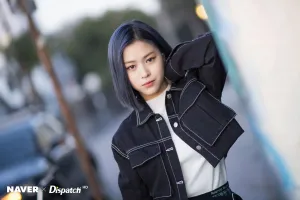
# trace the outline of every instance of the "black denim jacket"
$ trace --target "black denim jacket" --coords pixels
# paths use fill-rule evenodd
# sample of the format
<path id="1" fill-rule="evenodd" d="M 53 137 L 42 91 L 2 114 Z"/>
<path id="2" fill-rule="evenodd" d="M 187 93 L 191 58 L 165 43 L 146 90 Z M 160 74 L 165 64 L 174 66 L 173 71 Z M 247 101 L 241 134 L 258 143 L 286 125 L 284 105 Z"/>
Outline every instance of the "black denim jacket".
<path id="1" fill-rule="evenodd" d="M 175 133 L 185 142 L 196 151 L 200 153 L 214 168 L 222 158 L 226 157 L 228 151 L 238 138 L 244 132 L 235 119 L 235 112 L 220 101 L 226 77 L 226 72 L 215 46 L 211 33 L 207 33 L 198 37 L 197 39 L 177 45 L 173 50 L 167 61 L 165 72 L 168 79 L 172 81 L 171 89 L 166 93 L 165 104 L 169 120 Z M 112 148 L 115 159 L 120 169 L 119 178 L 119 186 L 124 200 L 148 200 L 153 199 L 184 200 L 188 199 L 182 172 L 176 150 L 166 123 L 160 114 L 154 114 L 146 103 L 143 111 L 133 111 L 121 124 L 112 141 Z"/>

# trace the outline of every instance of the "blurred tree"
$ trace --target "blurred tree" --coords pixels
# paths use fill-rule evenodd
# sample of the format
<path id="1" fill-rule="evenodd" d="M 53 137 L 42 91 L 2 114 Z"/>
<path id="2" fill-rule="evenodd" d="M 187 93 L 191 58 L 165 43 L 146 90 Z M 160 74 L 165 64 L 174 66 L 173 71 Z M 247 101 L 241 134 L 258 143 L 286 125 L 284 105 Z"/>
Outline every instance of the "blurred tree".
<path id="1" fill-rule="evenodd" d="M 38 104 L 42 105 L 43 103 L 42 99 L 41 98 L 35 89 L 30 73 L 32 69 L 39 61 L 37 54 L 35 45 L 33 41 L 29 32 L 25 32 L 25 33 L 21 35 L 17 38 L 13 40 L 9 46 L 5 49 L 4 50 L 6 57 L 10 60 L 14 59 L 20 65 L 22 76 L 27 78 L 29 82 L 32 95 L 32 103 L 34 104 Z"/>
<path id="2" fill-rule="evenodd" d="M 155 27 L 156 27 L 155 20 L 151 17 L 140 11 L 136 10 L 124 10 L 120 11 L 108 11 L 103 16 L 96 18 L 85 18 L 74 26 L 72 31 L 63 29 L 59 35 L 50 37 L 49 42 L 53 49 L 63 50 L 74 62 L 77 67 L 80 82 L 84 76 L 84 75 L 91 71 L 99 73 L 101 77 L 104 91 L 111 90 L 112 85 L 107 61 L 107 50 L 109 39 L 114 30 L 122 23 L 128 20 L 137 19 L 145 22 Z"/>

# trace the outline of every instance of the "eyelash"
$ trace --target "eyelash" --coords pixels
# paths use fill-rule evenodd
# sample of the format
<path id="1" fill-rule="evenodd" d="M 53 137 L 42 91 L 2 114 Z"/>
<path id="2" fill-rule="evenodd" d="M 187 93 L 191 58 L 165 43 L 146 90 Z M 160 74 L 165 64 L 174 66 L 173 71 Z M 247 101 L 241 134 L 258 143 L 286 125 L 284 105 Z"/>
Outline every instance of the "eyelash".
<path id="1" fill-rule="evenodd" d="M 148 61 L 152 62 L 156 57 L 152 57 L 146 60 L 147 63 Z M 150 61 L 151 60 L 151 61 Z"/>
<path id="2" fill-rule="evenodd" d="M 131 70 L 136 66 L 134 65 L 130 65 L 132 66 L 129 66 L 125 69 L 129 70 Z"/>
<path id="3" fill-rule="evenodd" d="M 130 70 L 131 70 L 135 68 L 137 66 L 134 65 L 130 65 L 132 66 L 129 66 L 125 69 Z M 148 61 L 151 62 L 154 60 L 155 60 L 156 57 L 152 57 L 146 60 L 147 63 Z"/>

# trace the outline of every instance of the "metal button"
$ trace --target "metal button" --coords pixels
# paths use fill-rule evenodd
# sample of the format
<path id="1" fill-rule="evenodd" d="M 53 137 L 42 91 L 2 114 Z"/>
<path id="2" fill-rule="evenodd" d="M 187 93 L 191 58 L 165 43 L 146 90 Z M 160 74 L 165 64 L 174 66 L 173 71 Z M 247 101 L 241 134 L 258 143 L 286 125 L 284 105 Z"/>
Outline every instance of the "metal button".
<path id="1" fill-rule="evenodd" d="M 160 118 L 156 119 L 156 121 L 161 121 L 162 119 L 162 117 L 158 117 Z"/>
<path id="2" fill-rule="evenodd" d="M 197 150 L 201 150 L 201 146 L 199 145 L 197 145 L 196 148 Z"/>
<path id="3" fill-rule="evenodd" d="M 176 129 L 178 127 L 178 123 L 176 122 L 175 121 L 173 125 Z"/>
<path id="4" fill-rule="evenodd" d="M 181 181 L 175 182 L 178 184 L 183 184 L 183 183 L 182 179 Z"/>
<path id="5" fill-rule="evenodd" d="M 171 151 L 175 148 L 171 147 L 167 149 L 165 150 L 167 151 Z"/>
<path id="6" fill-rule="evenodd" d="M 171 94 L 167 94 L 167 98 L 170 99 L 171 98 Z"/>

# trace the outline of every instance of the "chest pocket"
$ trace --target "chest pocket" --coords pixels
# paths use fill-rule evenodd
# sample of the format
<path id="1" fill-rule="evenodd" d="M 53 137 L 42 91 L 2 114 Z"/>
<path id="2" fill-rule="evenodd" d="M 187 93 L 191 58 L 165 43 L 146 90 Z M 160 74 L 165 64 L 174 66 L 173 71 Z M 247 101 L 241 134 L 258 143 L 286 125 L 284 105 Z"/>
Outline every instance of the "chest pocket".
<path id="1" fill-rule="evenodd" d="M 236 114 L 233 110 L 222 103 L 205 90 L 205 85 L 200 82 L 196 80 L 193 80 L 186 84 L 186 85 L 182 92 L 179 105 L 179 112 L 180 122 L 182 126 L 194 135 L 199 138 L 208 145 L 213 146 L 223 131 L 234 118 Z"/>
<path id="2" fill-rule="evenodd" d="M 147 186 L 150 192 L 150 194 L 154 199 L 158 199 L 172 196 L 171 195 L 171 187 L 169 178 L 162 158 L 161 151 L 159 144 L 155 144 L 150 146 L 144 147 L 133 151 L 129 153 L 129 158 L 132 168 L 137 171 L 140 176 L 144 182 Z"/>

